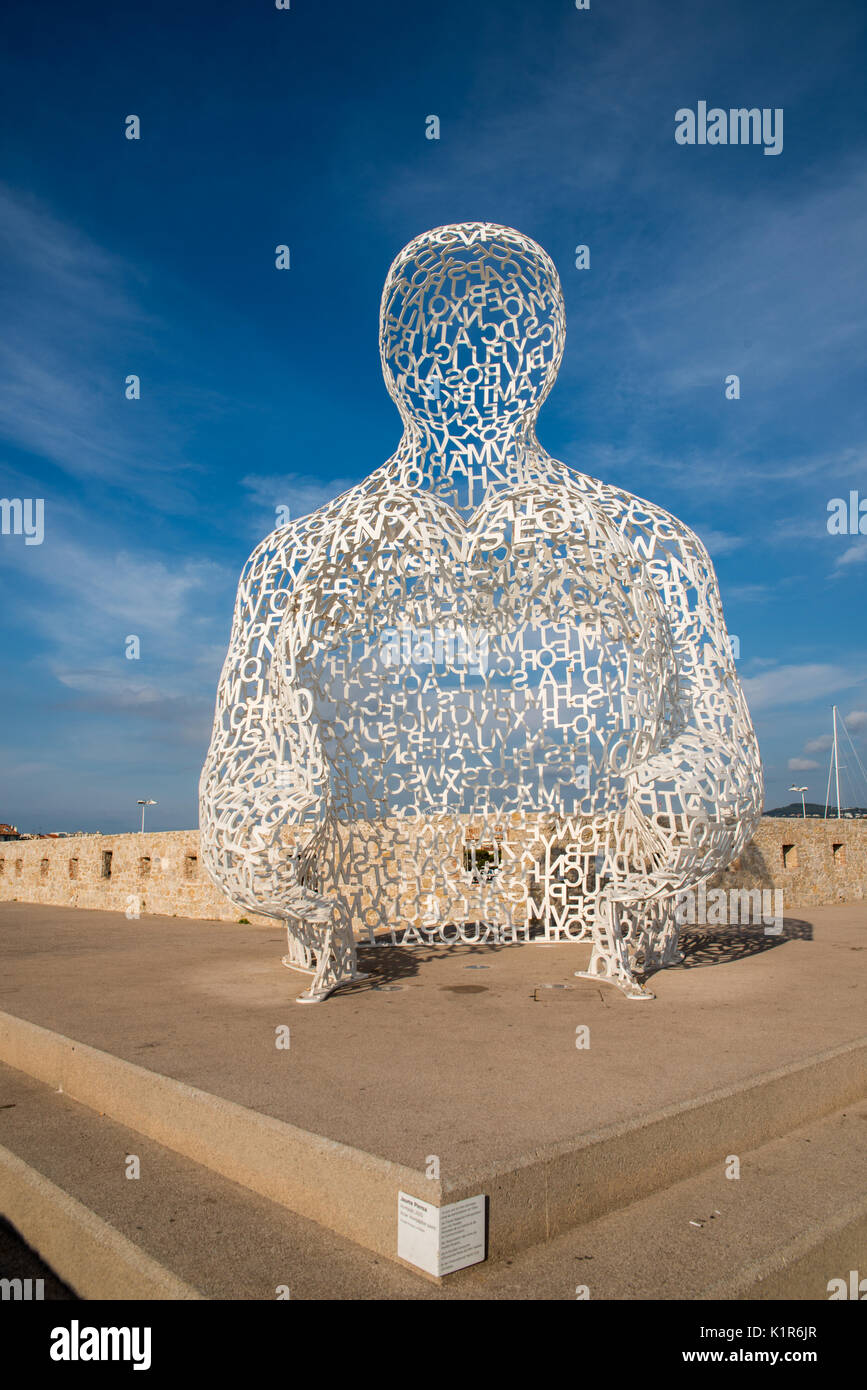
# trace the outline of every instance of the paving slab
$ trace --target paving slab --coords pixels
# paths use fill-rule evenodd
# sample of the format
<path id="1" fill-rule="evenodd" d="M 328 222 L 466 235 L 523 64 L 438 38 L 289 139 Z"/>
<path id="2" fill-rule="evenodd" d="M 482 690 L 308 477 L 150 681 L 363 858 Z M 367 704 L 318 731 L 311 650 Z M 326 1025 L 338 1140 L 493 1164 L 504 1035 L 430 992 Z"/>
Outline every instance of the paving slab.
<path id="1" fill-rule="evenodd" d="M 443 1177 L 513 1160 L 613 1124 L 631 1121 L 853 1041 L 864 1033 L 867 968 L 867 904 L 791 910 L 779 938 L 749 929 L 688 929 L 684 964 L 653 976 L 654 1001 L 629 1001 L 613 987 L 574 978 L 587 962 L 589 948 L 570 944 L 361 949 L 361 965 L 372 977 L 316 1007 L 294 1003 L 306 980 L 279 964 L 286 940 L 278 929 L 150 916 L 128 921 L 123 914 L 4 902 L 0 906 L 0 1009 L 136 1064 L 333 1140 L 420 1170 L 436 1155 Z M 576 1048 L 576 1028 L 590 1029 L 590 1048 Z M 289 1026 L 289 1049 L 277 1048 L 278 1029 Z"/>

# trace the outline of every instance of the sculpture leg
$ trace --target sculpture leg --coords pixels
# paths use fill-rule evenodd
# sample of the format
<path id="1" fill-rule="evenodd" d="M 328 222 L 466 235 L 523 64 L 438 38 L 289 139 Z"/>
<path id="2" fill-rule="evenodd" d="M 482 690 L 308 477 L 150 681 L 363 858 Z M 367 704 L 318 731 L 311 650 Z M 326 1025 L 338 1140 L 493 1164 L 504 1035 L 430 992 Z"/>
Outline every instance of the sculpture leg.
<path id="1" fill-rule="evenodd" d="M 598 905 L 597 917 L 593 929 L 593 944 L 588 971 L 574 971 L 576 977 L 610 982 L 620 988 L 631 999 L 654 999 L 654 994 L 641 986 L 634 978 L 618 920 L 617 904 L 605 898 L 600 898 Z"/>
<path id="2" fill-rule="evenodd" d="M 660 906 L 663 917 L 658 943 L 659 943 L 660 968 L 681 963 L 685 958 L 679 947 L 679 928 L 673 899 L 665 899 Z"/>
<path id="3" fill-rule="evenodd" d="M 290 943 L 289 953 L 283 959 L 283 965 L 314 974 L 309 987 L 295 1001 L 304 1004 L 321 1002 L 342 985 L 369 977 L 357 969 L 356 946 L 348 914 L 340 901 L 332 904 L 320 898 L 315 906 L 308 907 L 303 915 L 287 919 L 287 933 Z"/>
<path id="4" fill-rule="evenodd" d="M 655 900 L 647 904 L 633 959 L 633 968 L 638 967 L 643 974 L 681 963 L 684 958 L 679 949 L 679 931 L 673 898 Z"/>
<path id="5" fill-rule="evenodd" d="M 313 951 L 303 938 L 299 926 L 303 931 L 303 923 L 298 919 L 287 918 L 286 922 L 287 938 L 287 954 L 282 958 L 282 962 L 286 967 L 309 973 L 314 973 L 316 968 Z"/>

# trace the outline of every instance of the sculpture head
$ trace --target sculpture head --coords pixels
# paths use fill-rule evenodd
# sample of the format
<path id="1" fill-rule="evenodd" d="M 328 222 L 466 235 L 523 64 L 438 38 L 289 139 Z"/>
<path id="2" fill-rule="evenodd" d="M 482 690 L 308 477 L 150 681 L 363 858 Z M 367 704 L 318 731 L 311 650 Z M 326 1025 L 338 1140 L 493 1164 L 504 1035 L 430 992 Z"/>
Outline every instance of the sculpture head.
<path id="1" fill-rule="evenodd" d="M 521 425 L 532 422 L 554 382 L 563 355 L 565 317 L 561 286 L 553 261 L 537 243 L 513 229 L 486 223 L 463 223 L 436 228 L 412 240 L 392 263 L 383 291 L 380 320 L 380 351 L 386 385 L 406 425 L 415 424 L 441 438 L 474 436 L 491 440 L 513 434 Z"/>

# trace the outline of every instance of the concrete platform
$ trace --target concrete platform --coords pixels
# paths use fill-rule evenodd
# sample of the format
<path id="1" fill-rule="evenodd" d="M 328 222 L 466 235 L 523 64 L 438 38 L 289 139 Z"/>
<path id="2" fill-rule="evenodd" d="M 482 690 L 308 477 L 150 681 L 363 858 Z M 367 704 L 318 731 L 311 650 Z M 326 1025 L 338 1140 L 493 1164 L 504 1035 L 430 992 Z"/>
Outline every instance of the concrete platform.
<path id="1" fill-rule="evenodd" d="M 312 1009 L 293 1004 L 300 979 L 279 964 L 284 938 L 275 930 L 156 917 L 129 923 L 122 915 L 8 903 L 0 905 L 0 1008 L 13 1017 L 0 1025 L 0 1058 L 50 1084 L 62 1073 L 87 1103 L 159 1142 L 394 1259 L 394 1195 L 399 1186 L 438 1205 L 481 1191 L 490 1197 L 491 1259 L 507 1257 L 694 1175 L 729 1153 L 746 1153 L 865 1094 L 864 996 L 867 907 L 817 908 L 788 918 L 782 939 L 736 929 L 686 932 L 684 965 L 654 976 L 655 1002 L 630 1002 L 612 987 L 574 979 L 588 950 L 567 945 L 363 951 L 371 979 Z M 574 1047 L 578 1025 L 590 1026 L 590 1049 Z M 276 1028 L 291 1029 L 290 1050 L 275 1048 Z M 431 1155 L 439 1157 L 440 1180 L 424 1176 Z"/>
<path id="2" fill-rule="evenodd" d="M 726 1179 L 722 1165 L 501 1262 L 481 1264 L 453 1275 L 438 1286 L 235 1184 L 11 1069 L 0 1065 L 0 1203 L 80 1296 L 87 1298 L 188 1298 L 274 1300 L 279 1288 L 295 1300 L 574 1300 L 581 1284 L 593 1300 L 741 1298 L 825 1299 L 828 1280 L 863 1266 L 867 1237 L 867 1199 L 852 1205 L 853 1175 L 863 1171 L 867 1152 L 867 1105 L 863 1102 L 743 1155 L 739 1180 Z M 125 1177 L 128 1154 L 139 1157 L 140 1178 Z"/>

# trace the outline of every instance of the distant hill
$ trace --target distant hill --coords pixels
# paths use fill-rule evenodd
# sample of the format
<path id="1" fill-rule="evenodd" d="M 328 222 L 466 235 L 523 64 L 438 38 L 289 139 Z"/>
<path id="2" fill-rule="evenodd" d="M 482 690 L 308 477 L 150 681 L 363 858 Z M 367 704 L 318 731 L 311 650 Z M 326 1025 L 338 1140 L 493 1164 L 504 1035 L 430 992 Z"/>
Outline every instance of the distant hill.
<path id="1" fill-rule="evenodd" d="M 800 801 L 782 807 L 764 810 L 763 815 L 770 817 L 802 817 L 803 811 Z M 824 804 L 806 802 L 806 817 L 824 817 L 825 811 Z M 843 818 L 854 818 L 867 817 L 867 809 L 860 807 L 844 808 L 842 814 Z M 829 818 L 836 818 L 836 807 L 829 807 L 828 814 Z"/>

